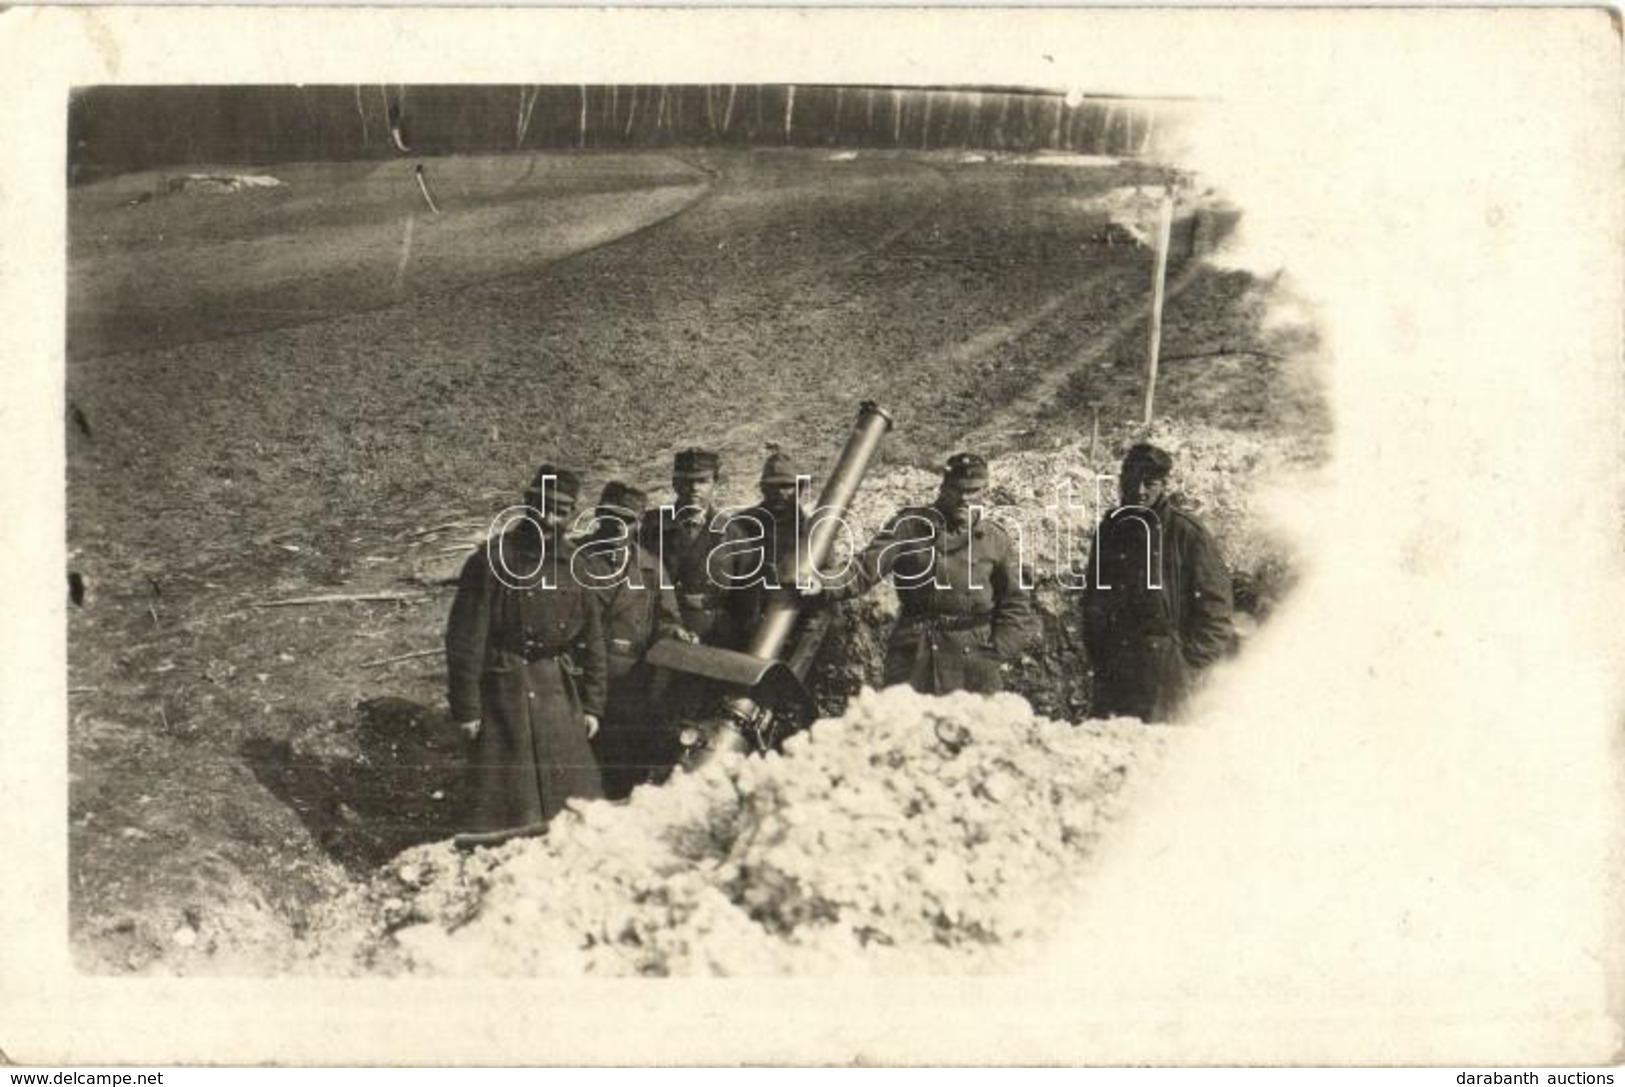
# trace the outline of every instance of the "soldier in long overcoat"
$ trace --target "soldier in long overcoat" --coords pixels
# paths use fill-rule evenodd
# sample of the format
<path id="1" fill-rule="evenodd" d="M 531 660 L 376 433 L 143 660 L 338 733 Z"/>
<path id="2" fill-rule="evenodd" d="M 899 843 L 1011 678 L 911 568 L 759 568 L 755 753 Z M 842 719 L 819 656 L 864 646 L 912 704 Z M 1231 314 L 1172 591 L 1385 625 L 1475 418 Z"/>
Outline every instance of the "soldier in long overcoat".
<path id="1" fill-rule="evenodd" d="M 1166 721 L 1177 715 L 1199 673 L 1226 653 L 1232 637 L 1231 581 L 1219 548 L 1199 521 L 1170 498 L 1167 482 L 1173 459 L 1158 447 L 1143 442 L 1132 447 L 1123 460 L 1120 477 L 1120 505 L 1101 519 L 1091 542 L 1082 603 L 1085 644 L 1094 672 L 1092 717 L 1133 716 L 1148 722 Z"/>
<path id="2" fill-rule="evenodd" d="M 608 661 L 608 696 L 601 730 L 594 741 L 608 799 L 622 799 L 637 785 L 662 778 L 675 764 L 678 753 L 675 737 L 667 726 L 668 708 L 665 697 L 670 677 L 644 660 L 645 653 L 661 637 L 695 638 L 682 625 L 673 590 L 664 584 L 658 558 L 638 542 L 638 525 L 647 505 L 646 492 L 619 481 L 611 481 L 601 492 L 595 530 L 578 554 L 594 563 L 586 578 L 592 580 L 600 607 Z"/>
<path id="3" fill-rule="evenodd" d="M 579 475 L 544 464 L 525 496 L 527 508 L 508 530 L 494 537 L 463 566 L 445 634 L 451 715 L 470 739 L 471 830 L 508 830 L 546 823 L 572 798 L 602 797 L 599 771 L 589 741 L 605 708 L 607 655 L 598 602 L 572 574 L 573 547 L 563 532 L 580 488 Z"/>
<path id="4" fill-rule="evenodd" d="M 1018 546 L 999 525 L 978 515 L 989 476 L 986 459 L 970 452 L 949 457 L 936 500 L 929 505 L 906 507 L 895 514 L 860 555 L 847 577 L 832 576 L 820 591 L 816 582 L 811 589 L 839 600 L 861 593 L 889 576 L 893 579 L 902 607 L 889 638 L 884 670 L 884 684 L 907 683 L 920 692 L 939 694 L 959 690 L 990 694 L 1003 689 L 1003 666 L 1031 645 L 1035 627 L 1029 587 L 1025 583 Z"/>

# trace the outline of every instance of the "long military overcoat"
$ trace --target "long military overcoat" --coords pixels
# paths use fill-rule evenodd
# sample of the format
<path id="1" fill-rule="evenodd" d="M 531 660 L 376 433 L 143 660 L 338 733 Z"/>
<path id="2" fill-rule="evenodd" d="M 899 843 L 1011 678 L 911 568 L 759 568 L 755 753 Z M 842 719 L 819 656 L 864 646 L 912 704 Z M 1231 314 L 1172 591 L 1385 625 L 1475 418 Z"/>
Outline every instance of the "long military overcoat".
<path id="1" fill-rule="evenodd" d="M 486 831 L 522 827 L 550 820 L 569 798 L 601 798 L 600 773 L 586 735 L 583 714 L 603 715 L 608 665 L 600 611 L 590 589 L 579 584 L 570 571 L 571 544 L 561 537 L 549 540 L 542 559 L 541 538 L 532 525 L 522 524 L 473 555 L 462 569 L 446 632 L 449 702 L 455 721 L 479 719 L 483 725 L 470 750 L 471 830 Z"/>
<path id="2" fill-rule="evenodd" d="M 601 765 L 606 795 L 614 800 L 625 795 L 632 787 L 670 769 L 678 754 L 665 726 L 668 708 L 663 704 L 669 676 L 642 659 L 654 642 L 683 628 L 672 589 L 663 585 L 659 560 L 633 541 L 625 555 L 602 553 L 597 565 L 604 577 L 596 589 L 607 652 L 608 692 L 602 728 L 592 745 Z M 608 577 L 613 569 L 620 576 Z"/>
<path id="3" fill-rule="evenodd" d="M 1149 722 L 1169 720 L 1177 714 L 1189 694 L 1196 675 L 1227 652 L 1231 637 L 1231 582 L 1218 545 L 1194 516 L 1165 499 L 1152 507 L 1119 507 L 1100 521 L 1091 543 L 1082 602 L 1085 645 L 1094 670 L 1093 717 L 1133 716 Z"/>

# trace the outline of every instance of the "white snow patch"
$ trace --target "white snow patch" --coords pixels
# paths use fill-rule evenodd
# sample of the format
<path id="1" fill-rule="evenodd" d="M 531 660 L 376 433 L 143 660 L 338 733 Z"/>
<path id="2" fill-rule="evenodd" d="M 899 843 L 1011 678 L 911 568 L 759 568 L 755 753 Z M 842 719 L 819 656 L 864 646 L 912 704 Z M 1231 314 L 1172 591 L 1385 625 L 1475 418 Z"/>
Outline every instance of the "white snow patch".
<path id="1" fill-rule="evenodd" d="M 166 187 L 168 192 L 195 192 L 228 193 L 250 189 L 283 187 L 283 182 L 273 176 L 262 175 L 189 174 L 181 177 L 168 179 Z"/>

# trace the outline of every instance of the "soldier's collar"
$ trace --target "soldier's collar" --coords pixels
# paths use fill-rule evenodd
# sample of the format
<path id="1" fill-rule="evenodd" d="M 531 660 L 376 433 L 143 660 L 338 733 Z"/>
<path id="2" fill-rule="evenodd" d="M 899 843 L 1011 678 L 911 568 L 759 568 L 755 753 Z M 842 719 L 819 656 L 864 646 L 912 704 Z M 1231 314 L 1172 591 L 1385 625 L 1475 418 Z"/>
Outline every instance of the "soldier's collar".
<path id="1" fill-rule="evenodd" d="M 1172 512 L 1179 511 L 1181 507 L 1171 502 L 1166 494 L 1149 506 L 1143 506 L 1136 503 L 1125 503 L 1120 505 L 1118 509 L 1148 509 L 1158 517 L 1163 517 Z"/>
<path id="2" fill-rule="evenodd" d="M 964 523 L 957 523 L 938 504 L 934 503 L 930 506 L 935 518 L 944 529 L 950 532 L 958 534 L 969 534 L 979 538 L 983 535 L 984 523 L 982 519 L 976 518 L 969 519 Z"/>

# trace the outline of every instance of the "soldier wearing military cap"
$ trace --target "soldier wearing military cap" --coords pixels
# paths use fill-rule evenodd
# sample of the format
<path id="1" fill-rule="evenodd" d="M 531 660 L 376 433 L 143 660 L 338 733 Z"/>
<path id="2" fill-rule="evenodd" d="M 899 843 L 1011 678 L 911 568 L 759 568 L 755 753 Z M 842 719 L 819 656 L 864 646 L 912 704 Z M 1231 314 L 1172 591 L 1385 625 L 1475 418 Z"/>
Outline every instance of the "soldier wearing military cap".
<path id="1" fill-rule="evenodd" d="M 824 590 L 835 600 L 854 596 L 891 576 L 902 608 L 888 641 L 883 680 L 887 685 L 907 683 L 921 692 L 939 694 L 957 690 L 992 693 L 1003 689 L 1003 665 L 1024 651 L 1033 639 L 1034 615 L 1017 545 L 1001 527 L 979 516 L 980 502 L 990 474 L 983 457 L 966 451 L 948 458 L 935 502 L 897 511 L 858 558 L 855 570 L 844 582 L 833 580 Z"/>
<path id="2" fill-rule="evenodd" d="M 802 475 L 793 460 L 776 445 L 770 445 L 759 480 L 760 502 L 737 512 L 735 518 L 749 536 L 760 540 L 757 550 L 748 553 L 741 565 L 750 577 L 732 609 L 744 629 L 752 631 L 761 617 L 770 592 L 787 585 L 794 578 L 793 567 L 798 555 L 798 548 L 807 546 L 811 513 L 800 505 L 797 490 Z"/>
<path id="3" fill-rule="evenodd" d="M 604 711 L 608 664 L 599 605 L 571 573 L 574 548 L 564 531 L 582 485 L 576 472 L 542 465 L 525 496 L 526 508 L 513 511 L 507 530 L 493 537 L 464 564 L 445 632 L 451 715 L 470 741 L 471 830 L 500 831 L 544 824 L 571 798 L 601 797 L 600 775 L 589 742 Z"/>
<path id="4" fill-rule="evenodd" d="M 720 516 L 714 501 L 721 460 L 715 452 L 694 447 L 675 454 L 672 477 L 673 503 L 644 513 L 641 535 L 644 546 L 658 557 L 675 592 L 682 624 L 705 644 L 740 649 L 750 632 L 741 621 L 738 592 L 747 579 L 749 550 L 743 527 L 728 515 Z"/>
<path id="5" fill-rule="evenodd" d="M 596 510 L 597 522 L 593 534 L 582 544 L 580 555 L 592 561 L 583 578 L 593 585 L 600 606 L 608 659 L 608 696 L 601 730 L 592 742 L 603 776 L 605 796 L 621 800 L 637 785 L 663 777 L 675 763 L 678 754 L 666 725 L 663 694 L 668 677 L 642 660 L 649 647 L 661 637 L 694 638 L 682 626 L 673 591 L 663 581 L 658 558 L 638 540 L 639 525 L 647 507 L 647 493 L 624 482 L 612 481 L 604 487 Z"/>
<path id="6" fill-rule="evenodd" d="M 1169 720 L 1177 714 L 1198 674 L 1225 653 L 1231 640 L 1231 583 L 1220 550 L 1202 524 L 1168 492 L 1173 459 L 1166 451 L 1148 443 L 1132 445 L 1123 459 L 1119 480 L 1120 504 L 1101 519 L 1091 543 L 1082 603 L 1085 644 L 1094 672 L 1092 717 L 1133 716 L 1149 722 Z"/>

